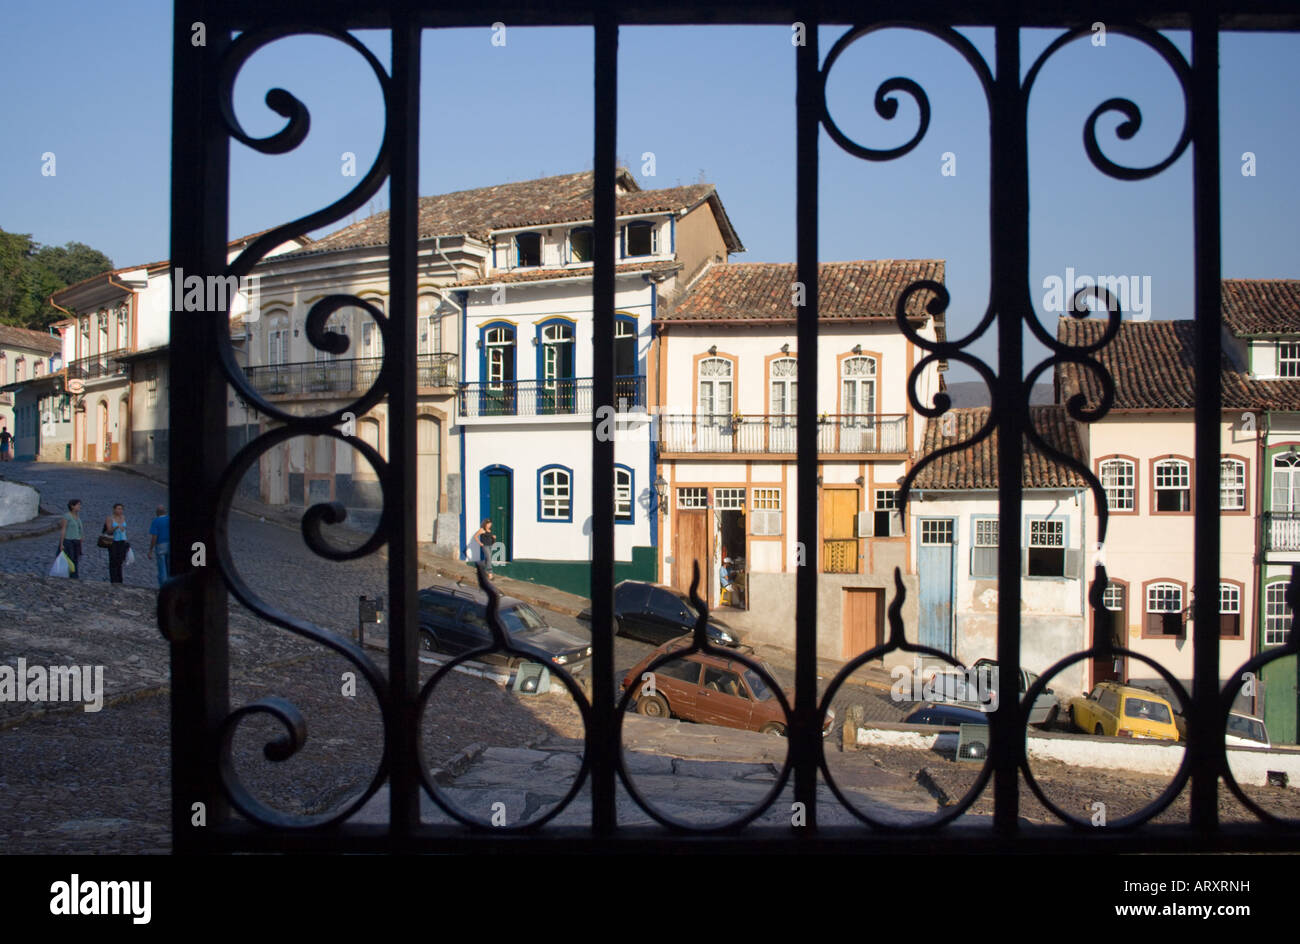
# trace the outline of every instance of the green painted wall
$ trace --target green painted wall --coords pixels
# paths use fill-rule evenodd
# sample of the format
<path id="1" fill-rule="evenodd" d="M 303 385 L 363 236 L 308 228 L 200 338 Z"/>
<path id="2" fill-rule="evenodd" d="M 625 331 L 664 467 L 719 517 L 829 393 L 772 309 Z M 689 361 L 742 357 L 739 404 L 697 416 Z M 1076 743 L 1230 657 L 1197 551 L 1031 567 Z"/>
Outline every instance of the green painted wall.
<path id="1" fill-rule="evenodd" d="M 590 561 L 556 561 L 517 559 L 505 564 L 494 564 L 493 569 L 494 573 L 516 579 L 548 586 L 584 597 L 590 594 Z M 656 549 L 652 547 L 633 547 L 631 562 L 615 561 L 615 582 L 629 579 L 653 582 L 656 578 Z"/>

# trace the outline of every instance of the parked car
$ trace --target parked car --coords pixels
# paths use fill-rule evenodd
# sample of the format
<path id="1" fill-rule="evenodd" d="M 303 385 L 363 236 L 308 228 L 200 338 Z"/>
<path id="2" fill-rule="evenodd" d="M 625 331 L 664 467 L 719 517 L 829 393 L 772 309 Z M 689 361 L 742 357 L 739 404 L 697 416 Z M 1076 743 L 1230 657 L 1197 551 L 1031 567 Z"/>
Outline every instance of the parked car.
<path id="1" fill-rule="evenodd" d="M 954 704 L 927 702 L 904 718 L 902 723 L 931 725 L 956 726 L 963 724 L 988 724 L 987 713 L 976 708 Z"/>
<path id="2" fill-rule="evenodd" d="M 1226 745 L 1262 748 L 1271 748 L 1271 743 L 1263 720 L 1245 712 L 1233 710 L 1229 713 L 1224 739 Z M 1186 720 L 1182 714 L 1176 717 L 1176 723 L 1181 739 L 1186 739 Z"/>
<path id="3" fill-rule="evenodd" d="M 1097 684 L 1086 697 L 1077 697 L 1071 700 L 1069 710 L 1072 726 L 1086 733 L 1098 735 L 1178 741 L 1180 737 L 1171 704 L 1166 698 L 1147 690 L 1109 681 Z"/>
<path id="4" fill-rule="evenodd" d="M 1050 726 L 1056 719 L 1059 713 L 1059 700 L 1049 686 L 1037 697 L 1029 715 L 1029 723 L 1038 726 Z M 978 678 L 987 691 L 997 691 L 999 682 L 998 662 L 987 658 L 980 658 L 971 667 L 976 670 Z M 1040 675 L 1028 671 L 1022 667 L 1019 671 L 1019 693 L 1022 698 L 1029 688 L 1038 681 Z"/>
<path id="5" fill-rule="evenodd" d="M 663 644 L 625 674 L 623 689 L 636 687 L 635 708 L 639 713 L 651 717 L 676 717 L 683 720 L 755 731 L 782 736 L 786 735 L 786 719 L 779 701 L 760 675 L 745 664 L 726 657 L 694 652 L 661 666 L 654 671 L 653 692 L 646 690 L 647 681 L 643 677 L 647 667 L 662 655 L 690 647 L 691 639 L 687 636 Z M 829 733 L 834 719 L 832 708 L 823 723 L 823 736 Z M 772 670 L 763 664 L 770 675 Z"/>
<path id="6" fill-rule="evenodd" d="M 673 588 L 641 581 L 626 580 L 616 584 L 614 594 L 615 634 L 659 645 L 693 631 L 698 615 L 691 605 L 689 596 Z M 711 616 L 706 627 L 710 641 L 716 645 L 734 647 L 743 644 L 743 634 Z M 592 612 L 589 607 L 578 615 L 579 619 L 590 621 Z"/>
<path id="7" fill-rule="evenodd" d="M 448 582 L 430 586 L 419 591 L 418 624 L 422 649 L 455 656 L 492 644 L 492 635 L 486 619 L 487 595 L 479 589 Z M 500 617 L 513 645 L 536 654 L 539 661 L 563 666 L 572 673 L 581 673 L 589 663 L 592 650 L 589 632 L 581 635 L 550 626 L 528 603 L 504 595 L 499 602 Z M 498 663 L 511 661 L 509 657 L 494 653 L 485 656 L 484 661 Z"/>

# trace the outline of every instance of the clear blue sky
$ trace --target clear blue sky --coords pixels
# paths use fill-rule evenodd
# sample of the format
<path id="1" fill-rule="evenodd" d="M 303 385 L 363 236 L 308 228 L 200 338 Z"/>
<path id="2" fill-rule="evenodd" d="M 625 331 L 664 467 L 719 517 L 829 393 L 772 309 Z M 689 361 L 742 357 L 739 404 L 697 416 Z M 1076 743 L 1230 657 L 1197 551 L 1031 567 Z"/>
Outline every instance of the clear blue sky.
<path id="1" fill-rule="evenodd" d="M 171 6 L 165 2 L 9 2 L 0 41 L 5 90 L 0 143 L 0 226 L 54 245 L 77 239 L 100 249 L 119 266 L 161 259 L 169 252 Z M 978 84 L 964 61 L 937 39 L 896 30 L 859 42 L 836 66 L 828 93 L 832 111 L 846 133 L 873 147 L 894 146 L 911 136 L 917 111 L 904 95 L 894 121 L 879 120 L 871 104 L 877 84 L 898 74 L 918 81 L 930 94 L 933 116 L 929 133 L 912 155 L 889 163 L 868 163 L 848 155 L 823 134 L 821 256 L 824 260 L 930 257 L 946 259 L 954 334 L 983 312 L 988 290 L 988 116 Z M 1087 115 L 1106 97 L 1129 96 L 1143 109 L 1144 126 L 1133 141 L 1115 139 L 1113 117 L 1101 121 L 1101 146 L 1117 162 L 1150 163 L 1163 158 L 1177 138 L 1183 107 L 1173 75 L 1155 53 L 1113 33 L 1103 49 L 1082 40 L 1056 55 L 1037 81 L 1030 112 L 1033 297 L 1041 298 L 1043 277 L 1073 267 L 1078 273 L 1151 276 L 1153 318 L 1190 317 L 1192 292 L 1191 154 L 1154 180 L 1128 184 L 1105 177 L 1087 161 L 1080 138 Z M 715 184 L 747 250 L 736 261 L 794 260 L 794 51 L 786 27 L 626 28 L 621 34 L 619 152 L 646 188 L 707 180 Z M 589 30 L 507 28 L 506 46 L 493 46 L 489 30 L 428 31 L 424 45 L 421 191 L 435 193 L 588 168 L 592 148 L 591 43 Z M 362 169 L 374 156 L 382 125 L 379 89 L 359 56 L 330 39 L 286 39 L 251 60 L 236 86 L 237 109 L 249 132 L 265 136 L 283 121 L 261 103 L 266 90 L 278 84 L 301 98 L 312 111 L 312 132 L 290 156 L 264 157 L 233 144 L 231 236 L 270 227 L 333 201 L 354 181 L 340 174 L 342 152 L 354 152 Z M 1300 39 L 1229 33 L 1222 41 L 1223 267 L 1227 277 L 1300 276 L 1300 193 L 1292 164 L 1300 146 Z M 1054 33 L 1025 34 L 1026 68 Z M 369 32 L 361 37 L 387 64 L 386 38 Z M 966 33 L 989 59 L 993 46 L 987 30 Z M 1240 154 L 1256 154 L 1257 176 L 1242 176 Z M 57 176 L 40 175 L 44 152 L 56 154 Z M 940 174 L 943 153 L 956 154 L 956 177 Z M 655 155 L 656 177 L 641 176 L 642 154 Z M 824 55 L 843 29 L 825 28 L 821 40 Z M 1187 35 L 1169 36 L 1189 56 Z M 993 344 L 981 344 L 976 353 L 995 358 Z"/>

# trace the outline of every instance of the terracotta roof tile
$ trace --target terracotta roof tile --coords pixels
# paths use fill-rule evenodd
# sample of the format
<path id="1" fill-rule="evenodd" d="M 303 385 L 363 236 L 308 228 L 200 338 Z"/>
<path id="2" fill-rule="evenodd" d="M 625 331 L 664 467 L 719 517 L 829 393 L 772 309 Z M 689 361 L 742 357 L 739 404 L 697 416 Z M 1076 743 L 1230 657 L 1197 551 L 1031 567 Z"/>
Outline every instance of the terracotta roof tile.
<path id="1" fill-rule="evenodd" d="M 1300 279 L 1224 279 L 1221 284 L 1222 318 L 1234 335 L 1241 337 L 1300 333 Z"/>
<path id="2" fill-rule="evenodd" d="M 56 335 L 52 335 L 47 332 L 34 330 L 20 327 L 0 324 L 0 346 L 21 347 L 54 354 L 62 350 L 62 340 Z"/>
<path id="3" fill-rule="evenodd" d="M 540 268 L 518 269 L 489 276 L 462 280 L 448 286 L 446 288 L 459 288 L 540 281 L 568 278 L 592 277 L 592 268 L 588 266 L 573 268 Z M 649 272 L 671 272 L 681 268 L 681 263 L 674 261 L 657 261 L 615 265 L 615 274 Z"/>
<path id="4" fill-rule="evenodd" d="M 913 489 L 956 490 L 985 490 L 998 488 L 998 433 L 996 429 L 988 438 L 964 450 L 940 457 L 920 472 L 914 481 Z M 1087 486 L 1082 476 L 1041 452 L 1025 438 L 1025 460 L 1022 465 L 1022 485 L 1027 488 L 1082 488 Z M 1035 429 L 1052 446 L 1081 461 L 1085 455 L 1074 424 L 1061 406 L 1030 406 L 1030 416 Z M 927 420 L 922 455 L 928 456 L 942 447 L 972 437 L 988 420 L 990 407 L 952 409 L 956 417 L 955 436 L 942 436 L 944 422 L 942 418 Z"/>
<path id="5" fill-rule="evenodd" d="M 1094 355 L 1114 378 L 1116 391 L 1112 409 L 1157 409 L 1194 410 L 1197 383 L 1194 366 L 1194 321 L 1122 322 L 1116 338 Z M 1220 364 L 1224 409 L 1255 409 L 1300 410 L 1300 380 L 1258 381 L 1232 363 L 1225 351 Z M 1063 403 L 1076 392 L 1084 393 L 1089 407 L 1101 403 L 1102 385 L 1095 372 L 1069 362 L 1057 368 L 1058 398 Z M 1062 317 L 1058 323 L 1058 340 L 1074 347 L 1097 342 L 1106 330 L 1104 319 Z"/>
<path id="6" fill-rule="evenodd" d="M 418 238 L 446 237 L 466 235 L 485 241 L 493 230 L 592 220 L 594 173 L 588 171 L 497 185 L 420 198 L 418 204 Z M 731 251 L 743 251 L 712 184 L 698 184 L 653 190 L 641 190 L 632 175 L 621 171 L 617 180 L 626 191 L 616 196 L 616 214 L 621 215 L 685 210 L 709 199 Z M 312 252 L 388 244 L 389 213 L 385 210 L 320 239 L 305 251 Z"/>
<path id="7" fill-rule="evenodd" d="M 792 263 L 729 263 L 710 266 L 690 287 L 684 296 L 661 315 L 664 322 L 771 321 L 795 321 L 796 311 L 792 304 L 792 289 L 798 267 Z M 909 284 L 923 278 L 943 283 L 945 263 L 941 260 L 874 260 L 819 263 L 818 307 L 820 319 L 853 318 L 893 318 L 898 297 Z M 932 297 L 928 292 L 916 292 L 908 302 L 908 315 L 925 318 L 924 304 Z"/>

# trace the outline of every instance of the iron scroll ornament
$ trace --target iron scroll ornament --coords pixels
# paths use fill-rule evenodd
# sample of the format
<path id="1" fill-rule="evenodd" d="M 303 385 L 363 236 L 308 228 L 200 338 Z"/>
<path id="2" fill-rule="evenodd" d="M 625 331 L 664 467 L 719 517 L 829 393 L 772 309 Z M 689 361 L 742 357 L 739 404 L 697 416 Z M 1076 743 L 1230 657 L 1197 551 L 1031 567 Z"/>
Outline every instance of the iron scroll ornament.
<path id="1" fill-rule="evenodd" d="M 719 823 L 703 824 L 688 823 L 674 818 L 655 808 L 638 789 L 628 771 L 622 741 L 623 723 L 639 687 L 634 683 L 625 689 L 617 705 L 615 736 L 619 743 L 617 766 L 619 778 L 635 802 L 658 823 L 677 832 L 702 834 L 736 831 L 747 825 L 768 810 L 784 788 L 792 769 L 792 759 L 788 749 L 783 765 L 771 787 L 753 807 L 741 815 Z M 689 596 L 697 615 L 689 646 L 664 653 L 647 665 L 644 671 L 652 674 L 662 666 L 697 652 L 717 656 L 739 663 L 756 672 L 777 698 L 784 714 L 787 733 L 791 730 L 792 708 L 781 687 L 759 661 L 732 650 L 718 648 L 708 639 L 708 604 L 698 594 L 701 576 L 699 561 L 695 559 Z M 818 718 L 825 719 L 824 708 Z"/>
<path id="2" fill-rule="evenodd" d="M 564 667 L 551 662 L 545 653 L 514 641 L 500 619 L 500 590 L 488 579 L 485 565 L 480 561 L 475 566 L 479 586 L 487 596 L 486 622 L 491 635 L 491 643 L 448 660 L 423 685 L 417 697 L 415 708 L 418 730 L 432 695 L 440 683 L 463 663 L 476 660 L 487 654 L 501 654 L 543 664 L 553 676 L 559 678 L 573 699 L 581 715 L 585 738 L 584 750 L 581 765 L 567 792 L 552 808 L 541 815 L 520 824 L 493 825 L 489 820 L 475 818 L 456 806 L 440 793 L 425 759 L 422 740 L 417 742 L 419 776 L 424 789 L 440 809 L 461 823 L 474 829 L 513 832 L 525 832 L 537 829 L 564 811 L 577 795 L 589 775 L 594 748 L 591 742 L 590 705 L 582 689 Z"/>

